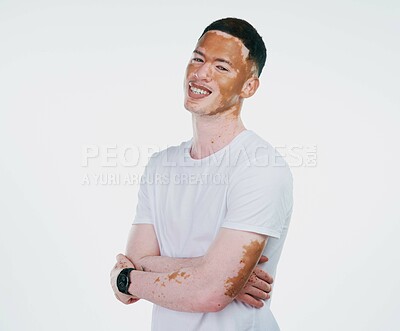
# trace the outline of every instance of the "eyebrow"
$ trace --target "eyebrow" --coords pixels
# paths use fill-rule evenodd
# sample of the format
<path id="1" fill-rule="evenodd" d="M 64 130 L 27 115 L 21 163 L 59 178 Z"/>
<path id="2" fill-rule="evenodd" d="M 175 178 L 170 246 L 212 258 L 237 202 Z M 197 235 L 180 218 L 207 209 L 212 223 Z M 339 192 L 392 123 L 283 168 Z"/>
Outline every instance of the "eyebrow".
<path id="1" fill-rule="evenodd" d="M 230 65 L 231 66 L 233 66 L 231 62 L 225 59 L 221 58 L 216 58 L 215 61 L 226 63 Z M 192 52 L 200 55 L 204 57 L 205 57 L 205 54 L 200 51 L 196 50 L 195 50 Z"/>

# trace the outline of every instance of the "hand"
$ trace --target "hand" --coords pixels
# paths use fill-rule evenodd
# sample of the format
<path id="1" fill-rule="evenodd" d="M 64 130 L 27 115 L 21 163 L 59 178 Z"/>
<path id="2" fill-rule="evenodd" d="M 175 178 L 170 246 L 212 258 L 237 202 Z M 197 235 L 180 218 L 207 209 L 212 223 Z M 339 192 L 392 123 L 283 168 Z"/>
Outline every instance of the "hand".
<path id="1" fill-rule="evenodd" d="M 256 266 L 251 275 L 248 281 L 240 292 L 236 298 L 236 300 L 243 302 L 251 306 L 256 308 L 260 308 L 264 305 L 263 301 L 270 298 L 269 292 L 270 293 L 272 289 L 273 278 L 267 273 L 257 266 Z M 268 257 L 262 255 L 258 263 L 259 264 L 264 263 L 268 261 Z"/>
<path id="2" fill-rule="evenodd" d="M 116 281 L 119 274 L 123 269 L 128 268 L 135 268 L 134 264 L 124 255 L 122 254 L 118 254 L 116 258 L 117 262 L 112 270 L 111 269 L 110 278 L 111 286 L 114 292 L 115 297 L 120 301 L 125 304 L 131 304 L 136 302 L 141 299 L 140 298 L 122 293 L 118 290 Z"/>

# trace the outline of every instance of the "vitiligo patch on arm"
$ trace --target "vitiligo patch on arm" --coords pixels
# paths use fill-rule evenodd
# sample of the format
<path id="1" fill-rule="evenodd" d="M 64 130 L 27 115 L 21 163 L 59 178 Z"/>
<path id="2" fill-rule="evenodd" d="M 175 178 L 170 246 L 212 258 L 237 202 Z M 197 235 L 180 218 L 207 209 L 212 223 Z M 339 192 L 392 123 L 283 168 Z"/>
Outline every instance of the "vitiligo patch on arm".
<path id="1" fill-rule="evenodd" d="M 265 241 L 260 241 L 254 240 L 249 244 L 243 246 L 243 254 L 242 258 L 240 262 L 241 267 L 236 276 L 227 278 L 225 282 L 225 295 L 233 298 L 237 296 L 240 291 L 250 275 L 254 267 L 259 259 L 263 249 L 265 245 Z"/>

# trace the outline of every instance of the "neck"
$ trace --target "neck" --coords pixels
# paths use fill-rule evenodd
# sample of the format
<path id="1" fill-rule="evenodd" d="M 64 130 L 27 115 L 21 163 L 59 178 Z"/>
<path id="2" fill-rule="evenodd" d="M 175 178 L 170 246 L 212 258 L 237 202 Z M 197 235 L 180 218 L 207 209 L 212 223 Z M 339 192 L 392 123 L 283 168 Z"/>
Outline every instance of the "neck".
<path id="1" fill-rule="evenodd" d="M 230 143 L 238 134 L 246 129 L 243 124 L 239 115 L 237 116 L 216 115 L 210 116 L 192 114 L 193 134 L 193 141 L 190 153 L 194 159 L 200 159 L 208 156 L 218 151 Z"/>

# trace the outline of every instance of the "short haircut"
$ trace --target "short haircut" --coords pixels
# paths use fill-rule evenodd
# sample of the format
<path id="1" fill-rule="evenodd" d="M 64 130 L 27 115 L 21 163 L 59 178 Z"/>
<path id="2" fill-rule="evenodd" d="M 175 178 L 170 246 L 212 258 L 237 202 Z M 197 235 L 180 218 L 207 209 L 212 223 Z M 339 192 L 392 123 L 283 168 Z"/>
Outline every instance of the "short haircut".
<path id="1" fill-rule="evenodd" d="M 207 32 L 212 30 L 216 30 L 224 32 L 233 36 L 241 40 L 246 47 L 249 51 L 249 59 L 253 61 L 256 64 L 258 72 L 258 76 L 260 76 L 266 61 L 267 53 L 266 48 L 261 36 L 260 36 L 255 28 L 251 24 L 244 20 L 236 18 L 225 18 L 215 21 L 207 26 L 201 35 L 199 39 Z"/>

